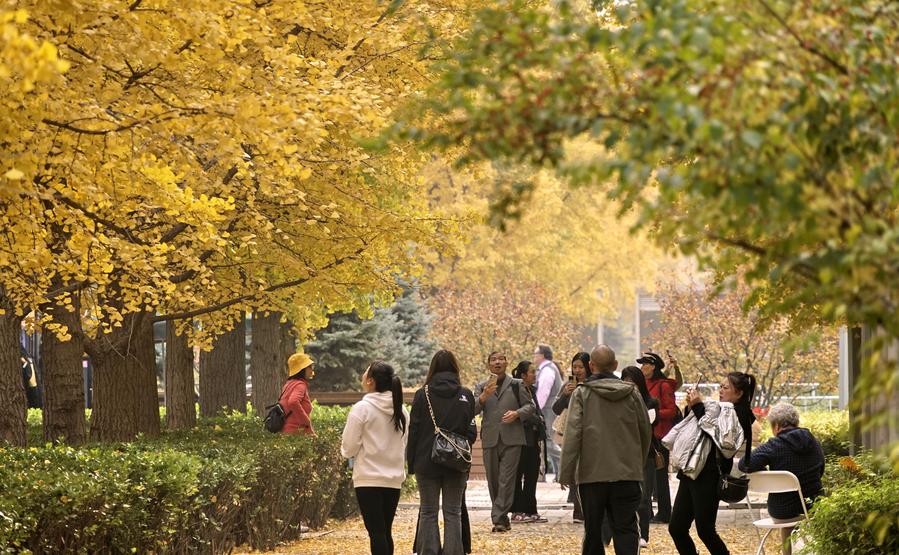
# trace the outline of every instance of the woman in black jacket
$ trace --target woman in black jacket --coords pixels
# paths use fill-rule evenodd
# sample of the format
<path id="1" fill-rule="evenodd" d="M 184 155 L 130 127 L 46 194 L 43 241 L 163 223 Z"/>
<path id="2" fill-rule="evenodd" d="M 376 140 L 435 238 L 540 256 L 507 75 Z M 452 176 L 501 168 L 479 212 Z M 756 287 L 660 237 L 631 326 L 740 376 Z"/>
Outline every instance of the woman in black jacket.
<path id="1" fill-rule="evenodd" d="M 515 491 L 512 507 L 512 522 L 525 523 L 535 522 L 540 523 L 548 521 L 537 512 L 536 489 L 540 466 L 541 455 L 544 451 L 544 442 L 546 435 L 545 424 L 539 405 L 535 414 L 531 420 L 524 422 L 526 445 L 521 448 L 515 484 Z M 521 361 L 512 372 L 512 377 L 522 380 L 521 386 L 525 387 L 532 402 L 536 403 L 536 369 L 533 363 L 529 361 Z"/>
<path id="2" fill-rule="evenodd" d="M 695 481 L 679 471 L 678 476 L 680 482 L 668 529 L 679 555 L 697 555 L 696 545 L 690 535 L 691 524 L 695 521 L 697 534 L 711 555 L 729 555 L 729 550 L 717 532 L 716 525 L 718 510 L 718 484 L 721 476 L 732 472 L 733 458 L 724 458 L 714 445 Z M 733 404 L 734 410 L 743 432 L 745 441 L 745 454 L 743 459 L 748 463 L 751 459 L 752 425 L 755 419 L 751 407 L 756 387 L 756 378 L 750 374 L 739 372 L 729 372 L 719 387 L 719 402 Z M 685 419 L 691 411 L 699 420 L 706 414 L 702 397 L 698 390 L 690 389 L 687 398 L 689 406 L 685 414 Z"/>
<path id="3" fill-rule="evenodd" d="M 638 510 L 641 538 L 640 547 L 648 546 L 650 526 L 650 521 L 652 517 L 652 498 L 656 472 L 656 458 L 658 440 L 653 435 L 651 446 L 644 467 L 641 503 Z M 621 379 L 634 384 L 640 393 L 645 405 L 650 414 L 650 422 L 653 427 L 658 420 L 658 414 L 660 405 L 659 400 L 650 396 L 646 384 L 645 377 L 640 368 L 633 366 L 623 368 Z"/>
<path id="4" fill-rule="evenodd" d="M 584 352 L 580 352 L 573 356 L 571 367 L 571 375 L 568 382 L 559 393 L 557 398 L 554 402 L 552 408 L 554 413 L 559 416 L 568 408 L 572 394 L 577 385 L 585 380 L 589 370 L 589 363 L 590 357 L 588 353 Z M 576 487 L 570 488 L 567 500 L 573 504 L 573 521 L 576 523 L 583 523 L 583 513 Z"/>
<path id="5" fill-rule="evenodd" d="M 416 392 L 412 406 L 409 437 L 406 453 L 409 473 L 416 476 L 421 505 L 415 552 L 421 555 L 463 555 L 461 509 L 468 473 L 452 469 L 432 462 L 431 457 L 435 435 L 435 420 L 438 427 L 447 432 L 453 432 L 469 439 L 469 444 L 473 443 L 476 437 L 472 432 L 475 406 L 475 400 L 471 391 L 460 384 L 459 367 L 455 357 L 450 351 L 440 350 L 433 356 L 423 389 Z M 437 517 L 441 496 L 443 500 L 444 530 L 444 541 L 441 549 Z"/>

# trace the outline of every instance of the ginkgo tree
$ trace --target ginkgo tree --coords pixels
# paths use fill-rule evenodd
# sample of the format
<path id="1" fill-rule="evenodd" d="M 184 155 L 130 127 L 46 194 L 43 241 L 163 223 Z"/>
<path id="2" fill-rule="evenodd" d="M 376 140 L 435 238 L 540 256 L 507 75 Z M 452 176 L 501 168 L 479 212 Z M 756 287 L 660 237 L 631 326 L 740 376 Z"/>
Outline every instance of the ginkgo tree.
<path id="1" fill-rule="evenodd" d="M 14 229 L 13 235 L 22 236 L 42 233 L 27 219 L 20 217 L 15 207 L 17 196 L 24 190 L 22 181 L 33 168 L 22 154 L 26 149 L 31 136 L 24 130 L 42 117 L 47 88 L 60 79 L 60 74 L 68 69 L 68 63 L 60 59 L 56 46 L 30 34 L 26 27 L 28 16 L 26 11 L 0 8 L 0 101 L 4 114 L 0 121 L 0 137 L 3 137 L 0 149 L 0 205 L 3 209 L 0 217 L 6 229 Z M 25 400 L 22 386 L 18 344 L 21 318 L 4 285 L 0 285 L 0 405 L 7 408 L 0 412 L 0 438 L 14 444 L 23 444 L 25 440 Z M 10 265 L 19 263 L 18 257 L 8 257 L 4 252 L 0 257 L 0 267 L 6 272 Z M 22 142 L 17 149 L 8 142 L 13 137 L 19 137 Z M 25 260 L 29 254 L 25 249 L 19 252 Z M 6 233 L 6 243 L 9 247 L 10 234 Z"/>
<path id="2" fill-rule="evenodd" d="M 550 172 L 513 164 L 481 166 L 462 171 L 436 162 L 425 171 L 432 204 L 441 206 L 465 224 L 466 241 L 451 253 L 432 253 L 426 260 L 431 287 L 428 301 L 435 314 L 434 332 L 440 344 L 456 350 L 468 378 L 482 371 L 485 356 L 496 347 L 507 350 L 509 356 L 529 356 L 537 343 L 547 343 L 568 359 L 580 348 L 581 330 L 601 320 L 614 321 L 624 307 L 633 302 L 637 288 L 653 289 L 664 257 L 645 232 L 634 232 L 635 214 L 621 211 L 621 204 L 606 199 L 604 190 L 572 189 Z M 511 190 L 535 184 L 519 202 L 507 203 Z M 583 143 L 575 148 L 587 154 L 591 148 Z"/>
<path id="3" fill-rule="evenodd" d="M 450 32 L 465 5 L 335 2 L 323 5 L 294 2 L 183 2 L 140 0 L 132 2 L 16 2 L 31 15 L 24 27 L 35 36 L 54 43 L 70 66 L 58 83 L 49 84 L 39 104 L 44 111 L 17 124 L 8 150 L 17 154 L 16 172 L 4 178 L 19 185 L 3 212 L 2 285 L 20 313 L 35 308 L 44 330 L 81 343 L 95 365 L 95 404 L 90 432 L 95 439 L 128 439 L 138 432 L 155 433 L 159 426 L 150 327 L 153 321 L 168 320 L 202 346 L 229 329 L 245 310 L 279 310 L 301 329 L 323 325 L 327 313 L 387 302 L 397 290 L 395 275 L 416 273 L 418 252 L 441 240 L 444 220 L 422 201 L 418 154 L 410 147 L 375 156 L 358 145 L 357 136 L 374 133 L 386 123 L 395 105 L 430 79 L 419 48 L 436 33 Z M 54 379 L 74 376 L 73 361 L 47 371 L 46 386 L 52 390 Z"/>

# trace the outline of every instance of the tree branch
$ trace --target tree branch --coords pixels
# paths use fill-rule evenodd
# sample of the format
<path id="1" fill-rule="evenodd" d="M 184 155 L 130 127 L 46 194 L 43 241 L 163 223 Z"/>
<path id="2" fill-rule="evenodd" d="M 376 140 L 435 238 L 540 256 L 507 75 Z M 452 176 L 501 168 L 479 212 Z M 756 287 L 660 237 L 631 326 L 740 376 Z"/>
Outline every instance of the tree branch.
<path id="1" fill-rule="evenodd" d="M 820 58 L 844 75 L 849 75 L 849 71 L 847 67 L 814 46 L 808 41 L 802 38 L 788 23 L 785 19 L 770 6 L 766 0 L 757 0 L 764 8 L 796 41 L 801 48 Z"/>
<path id="2" fill-rule="evenodd" d="M 148 246 L 147 242 L 139 238 L 133 236 L 131 230 L 124 228 L 105 218 L 93 212 L 82 206 L 77 202 L 58 192 L 54 192 L 53 196 L 55 200 L 73 209 L 77 210 L 93 221 L 117 233 L 133 243 L 144 246 Z"/>
<path id="3" fill-rule="evenodd" d="M 325 270 L 341 265 L 347 261 L 354 259 L 366 249 L 362 247 L 350 255 L 335 259 L 334 261 L 314 271 L 309 276 L 272 285 L 255 293 L 242 295 L 235 298 L 202 308 L 168 315 L 159 315 L 152 318 L 152 322 L 179 320 L 193 318 L 228 308 L 237 304 L 258 298 L 261 294 L 274 292 L 280 290 L 295 287 L 304 284 L 317 276 L 320 271 Z"/>

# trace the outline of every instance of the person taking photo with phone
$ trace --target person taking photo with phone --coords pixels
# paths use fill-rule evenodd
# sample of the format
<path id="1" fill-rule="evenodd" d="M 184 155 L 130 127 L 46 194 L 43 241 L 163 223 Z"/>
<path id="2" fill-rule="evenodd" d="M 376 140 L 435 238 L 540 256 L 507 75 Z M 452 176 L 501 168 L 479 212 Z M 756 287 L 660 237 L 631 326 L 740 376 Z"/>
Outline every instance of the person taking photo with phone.
<path id="1" fill-rule="evenodd" d="M 509 514 L 514 500 L 515 482 L 522 447 L 527 444 L 523 422 L 530 420 L 537 410 L 521 381 L 506 374 L 508 363 L 505 353 L 494 351 L 487 356 L 487 364 L 491 377 L 475 387 L 475 414 L 482 414 L 481 439 L 485 469 L 487 476 L 488 488 L 492 504 L 491 517 L 494 532 L 508 532 L 511 528 Z"/>
<path id="2" fill-rule="evenodd" d="M 571 397 L 577 385 L 585 381 L 588 374 L 590 355 L 585 352 L 577 352 L 571 362 L 571 369 L 568 381 L 559 393 L 552 406 L 553 411 L 558 417 L 553 424 L 554 441 L 561 447 L 564 441 L 564 432 L 567 419 L 567 412 Z M 577 524 L 584 522 L 582 507 L 576 487 L 568 488 L 564 485 L 560 486 L 569 491 L 567 501 L 573 504 L 573 522 Z"/>
<path id="3" fill-rule="evenodd" d="M 729 474 L 733 466 L 733 459 L 745 442 L 745 460 L 750 461 L 752 437 L 751 427 L 755 418 L 751 410 L 756 384 L 755 376 L 740 372 L 730 372 L 723 378 L 719 390 L 719 401 L 704 400 L 697 387 L 691 388 L 687 396 L 688 408 L 684 420 L 675 427 L 662 440 L 671 453 L 672 466 L 677 470 L 680 484 L 674 504 L 668 530 L 679 555 L 699 555 L 690 533 L 690 528 L 695 520 L 697 534 L 711 555 L 729 555 L 729 550 L 717 532 L 716 525 L 719 502 L 719 486 L 722 476 Z"/>

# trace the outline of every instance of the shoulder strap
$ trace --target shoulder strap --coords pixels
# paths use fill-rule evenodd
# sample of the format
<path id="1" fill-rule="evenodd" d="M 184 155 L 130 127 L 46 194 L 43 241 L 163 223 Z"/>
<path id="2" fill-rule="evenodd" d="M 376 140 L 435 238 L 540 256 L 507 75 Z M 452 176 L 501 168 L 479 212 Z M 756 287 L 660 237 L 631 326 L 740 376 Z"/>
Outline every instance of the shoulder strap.
<path id="1" fill-rule="evenodd" d="M 514 381 L 514 378 L 512 378 L 511 386 L 513 390 L 518 407 L 521 408 L 520 396 L 519 382 Z"/>

